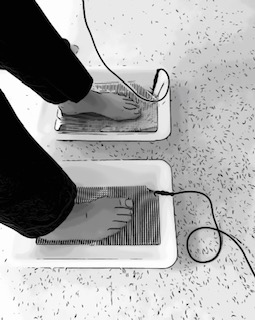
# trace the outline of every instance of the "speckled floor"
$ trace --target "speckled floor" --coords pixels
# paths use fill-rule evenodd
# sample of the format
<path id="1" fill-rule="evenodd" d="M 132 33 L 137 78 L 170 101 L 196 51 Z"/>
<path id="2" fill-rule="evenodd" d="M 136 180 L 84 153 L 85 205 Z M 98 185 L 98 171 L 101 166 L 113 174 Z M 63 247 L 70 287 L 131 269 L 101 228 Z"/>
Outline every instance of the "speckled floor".
<path id="1" fill-rule="evenodd" d="M 48 147 L 48 152 L 56 159 L 120 159 L 124 157 L 130 159 L 164 159 L 172 166 L 174 191 L 192 189 L 206 192 L 213 201 L 216 217 L 221 229 L 237 237 L 242 243 L 251 264 L 255 269 L 254 245 L 255 217 L 255 122 L 254 118 L 255 80 L 255 2 L 251 0 L 157 0 L 128 0 L 86 0 L 89 22 L 99 48 L 109 65 L 144 66 L 162 66 L 170 73 L 172 92 L 172 135 L 161 142 L 134 142 L 130 143 L 94 142 L 56 142 Z M 36 319 L 108 319 L 196 319 L 207 320 L 254 319 L 255 303 L 254 279 L 240 251 L 235 244 L 225 237 L 222 252 L 216 260 L 209 264 L 198 264 L 191 260 L 185 247 L 188 234 L 196 227 L 213 224 L 208 204 L 200 195 L 180 195 L 175 197 L 175 210 L 178 246 L 178 259 L 174 266 L 165 270 L 96 270 L 12 268 L 6 259 L 4 246 L 5 240 L 0 236 L 1 243 L 0 256 L 1 261 L 0 274 L 0 318 L 5 320 Z M 81 1 L 41 0 L 38 2 L 62 36 L 66 36 L 80 47 L 79 57 L 86 66 L 96 66 L 100 64 L 82 21 Z M 211 258 L 217 249 L 217 236 L 212 232 L 202 231 L 191 239 L 191 249 L 194 255 L 203 259 Z M 36 98 L 29 90 L 29 96 Z"/>

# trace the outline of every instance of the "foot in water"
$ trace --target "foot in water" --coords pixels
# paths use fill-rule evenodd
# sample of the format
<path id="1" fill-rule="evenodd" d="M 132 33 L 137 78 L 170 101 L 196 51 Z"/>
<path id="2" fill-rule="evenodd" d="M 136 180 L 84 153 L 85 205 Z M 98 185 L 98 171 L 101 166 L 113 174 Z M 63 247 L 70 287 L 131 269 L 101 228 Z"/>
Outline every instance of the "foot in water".
<path id="1" fill-rule="evenodd" d="M 91 240 L 101 240 L 119 232 L 123 228 L 130 222 L 133 216 L 133 202 L 131 199 L 123 198 L 109 198 L 105 197 L 93 201 L 89 203 L 85 203 L 75 204 L 71 212 L 63 223 L 60 225 L 52 232 L 42 237 L 48 240 Z"/>
<path id="2" fill-rule="evenodd" d="M 128 120 L 135 119 L 141 116 L 141 111 L 140 107 L 131 100 L 127 98 L 122 95 L 111 93 L 102 93 L 95 91 L 91 90 L 84 99 L 77 103 L 69 101 L 59 105 L 59 107 L 63 114 L 70 115 L 76 115 L 84 113 L 94 113 L 99 114 L 111 119 L 119 121 L 124 120 Z M 70 47 L 73 53 L 77 54 L 80 48 L 76 45 L 72 44 Z"/>
<path id="3" fill-rule="evenodd" d="M 94 113 L 99 114 L 111 119 L 119 121 L 124 120 L 135 119 L 141 116 L 141 108 L 132 101 L 124 96 L 112 93 L 101 93 L 91 90 L 84 99 L 77 103 L 69 101 L 59 105 L 60 110 L 67 115 L 75 115 L 83 113 Z"/>

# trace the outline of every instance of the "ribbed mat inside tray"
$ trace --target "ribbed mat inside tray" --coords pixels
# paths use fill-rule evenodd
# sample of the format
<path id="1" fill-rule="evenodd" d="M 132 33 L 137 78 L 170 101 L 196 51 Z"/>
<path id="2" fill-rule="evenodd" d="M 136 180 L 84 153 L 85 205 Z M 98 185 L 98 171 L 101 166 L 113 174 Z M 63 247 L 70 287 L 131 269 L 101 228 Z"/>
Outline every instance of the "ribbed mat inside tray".
<path id="1" fill-rule="evenodd" d="M 76 199 L 77 205 L 81 202 L 89 202 L 103 197 L 118 198 L 129 198 L 133 200 L 134 209 L 131 221 L 117 233 L 109 237 L 102 240 L 97 240 L 97 241 L 86 239 L 86 234 L 80 235 L 78 239 L 74 228 L 73 231 L 73 235 L 69 240 L 64 240 L 60 238 L 56 240 L 51 240 L 47 239 L 47 235 L 36 239 L 36 244 L 41 245 L 156 245 L 160 244 L 160 240 L 159 199 L 144 186 L 115 186 L 111 187 L 83 187 L 79 188 L 79 192 L 80 196 Z M 69 224 L 73 224 L 71 220 Z"/>

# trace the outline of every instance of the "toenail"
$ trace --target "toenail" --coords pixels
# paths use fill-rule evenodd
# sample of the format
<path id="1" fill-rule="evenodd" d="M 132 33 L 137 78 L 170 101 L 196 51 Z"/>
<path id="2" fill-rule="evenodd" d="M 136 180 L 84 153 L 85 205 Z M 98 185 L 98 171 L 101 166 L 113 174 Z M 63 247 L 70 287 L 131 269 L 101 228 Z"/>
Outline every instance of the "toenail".
<path id="1" fill-rule="evenodd" d="M 133 201 L 130 199 L 126 199 L 126 206 L 130 206 L 129 207 L 133 206 Z"/>

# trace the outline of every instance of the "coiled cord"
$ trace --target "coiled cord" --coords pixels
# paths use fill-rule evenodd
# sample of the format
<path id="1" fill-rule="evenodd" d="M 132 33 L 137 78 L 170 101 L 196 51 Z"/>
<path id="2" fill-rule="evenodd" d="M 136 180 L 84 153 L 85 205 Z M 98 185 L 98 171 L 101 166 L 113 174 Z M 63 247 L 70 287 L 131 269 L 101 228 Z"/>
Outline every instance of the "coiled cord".
<path id="1" fill-rule="evenodd" d="M 252 267 L 244 251 L 238 242 L 238 241 L 241 242 L 233 236 L 219 229 L 214 213 L 213 206 L 211 199 L 204 193 L 199 191 L 195 191 L 191 190 L 191 191 L 168 192 L 166 191 L 153 191 L 154 195 L 173 196 L 186 193 L 194 193 L 199 194 L 204 196 L 208 199 L 210 206 L 213 218 L 216 228 L 210 227 L 200 227 L 193 230 L 189 235 L 186 242 L 186 247 L 189 255 L 191 259 L 198 263 L 208 263 L 214 261 L 219 255 L 221 251 L 223 242 L 222 234 L 223 234 L 230 238 L 239 248 L 243 254 L 246 261 L 254 277 L 255 277 L 255 272 Z M 217 231 L 219 236 L 219 247 L 218 251 L 215 256 L 211 259 L 203 261 L 198 260 L 193 257 L 190 252 L 189 247 L 189 241 L 192 234 L 202 229 L 205 230 L 210 230 Z"/>

